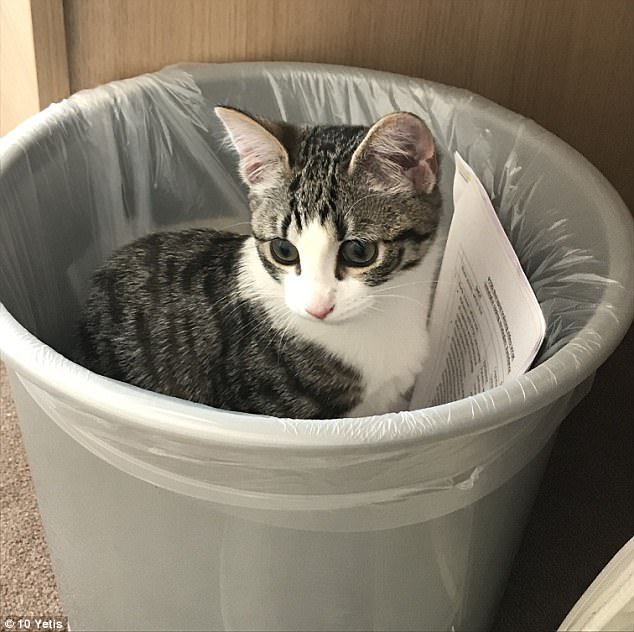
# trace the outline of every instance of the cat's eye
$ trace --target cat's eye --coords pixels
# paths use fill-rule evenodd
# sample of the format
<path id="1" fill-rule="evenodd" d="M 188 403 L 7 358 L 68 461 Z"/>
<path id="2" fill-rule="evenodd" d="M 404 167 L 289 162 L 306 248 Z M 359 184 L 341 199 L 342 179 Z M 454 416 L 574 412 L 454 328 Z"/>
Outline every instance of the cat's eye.
<path id="1" fill-rule="evenodd" d="M 296 265 L 299 261 L 299 254 L 295 246 L 290 241 L 279 238 L 275 238 L 270 243 L 270 249 L 272 257 L 279 263 L 283 265 Z"/>
<path id="2" fill-rule="evenodd" d="M 378 247 L 376 243 L 359 240 L 350 240 L 343 243 L 340 250 L 341 256 L 345 264 L 349 266 L 358 267 L 368 266 L 374 262 L 378 255 Z"/>

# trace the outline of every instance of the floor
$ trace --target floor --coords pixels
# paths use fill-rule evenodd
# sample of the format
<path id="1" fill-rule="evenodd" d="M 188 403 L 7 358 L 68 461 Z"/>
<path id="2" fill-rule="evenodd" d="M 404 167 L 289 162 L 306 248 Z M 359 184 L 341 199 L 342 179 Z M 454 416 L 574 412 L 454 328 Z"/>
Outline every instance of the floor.
<path id="1" fill-rule="evenodd" d="M 631 328 L 623 343 L 597 373 L 592 391 L 567 418 L 562 425 L 531 515 L 494 628 L 494 632 L 532 632 L 556 629 L 584 591 L 615 554 L 634 534 L 634 503 L 632 499 L 634 484 L 634 460 L 631 455 L 634 442 L 634 399 L 632 395 L 632 368 L 634 364 L 634 328 Z"/>
<path id="2" fill-rule="evenodd" d="M 4 364 L 0 363 L 0 579 L 0 622 L 11 616 L 62 616 L 62 611 L 58 596 L 27 461 L 7 380 Z"/>
<path id="3" fill-rule="evenodd" d="M 598 373 L 593 391 L 563 423 L 499 612 L 494 632 L 528 632 L 554 630 L 597 574 L 634 533 L 631 493 L 634 481 L 631 452 L 634 441 L 634 408 L 632 402 L 632 367 L 634 363 L 634 332 L 632 328 L 624 342 Z M 1 621 L 9 614 L 54 617 L 62 614 L 25 455 L 4 369 L 0 365 L 0 417 L 2 444 L 0 455 L 1 498 L 0 545 Z"/>

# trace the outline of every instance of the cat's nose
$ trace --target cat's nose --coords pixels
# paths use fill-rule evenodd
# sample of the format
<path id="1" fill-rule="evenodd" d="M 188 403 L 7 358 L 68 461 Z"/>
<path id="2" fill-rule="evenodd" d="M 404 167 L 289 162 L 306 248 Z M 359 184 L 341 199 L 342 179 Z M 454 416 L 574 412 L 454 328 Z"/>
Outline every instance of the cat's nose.
<path id="1" fill-rule="evenodd" d="M 326 318 L 334 309 L 334 304 L 327 305 L 321 304 L 313 305 L 306 308 L 306 312 L 312 316 L 318 319 L 322 320 Z"/>

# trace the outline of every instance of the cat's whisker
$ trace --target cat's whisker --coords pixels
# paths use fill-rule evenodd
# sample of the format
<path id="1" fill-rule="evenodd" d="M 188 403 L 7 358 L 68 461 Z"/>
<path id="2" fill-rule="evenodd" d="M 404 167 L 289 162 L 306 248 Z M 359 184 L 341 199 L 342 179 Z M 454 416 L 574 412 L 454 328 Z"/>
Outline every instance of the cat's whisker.
<path id="1" fill-rule="evenodd" d="M 355 201 L 351 206 L 346 209 L 345 213 L 347 214 L 351 213 L 354 208 L 362 202 L 372 197 L 377 197 L 381 195 L 378 193 L 369 193 Z"/>
<path id="2" fill-rule="evenodd" d="M 426 308 L 427 307 L 425 303 L 408 296 L 396 294 L 383 294 L 379 295 L 375 295 L 375 298 L 395 298 L 407 300 Z"/>
<path id="3" fill-rule="evenodd" d="M 282 331 L 280 337 L 278 351 L 278 362 L 279 360 L 279 356 L 283 353 L 284 347 L 284 338 L 288 332 L 290 328 L 292 322 L 293 314 L 290 314 L 284 323 Z"/>
<path id="4" fill-rule="evenodd" d="M 268 341 L 264 349 L 268 349 L 275 340 L 276 336 L 279 332 L 279 329 L 276 325 L 275 319 L 271 319 L 267 331 Z M 271 316 L 277 316 L 281 317 L 284 315 L 284 311 L 281 307 L 277 309 L 272 311 Z M 278 351 L 278 365 L 280 360 L 279 348 Z M 290 317 L 286 313 L 286 315 L 290 324 Z"/>
<path id="5" fill-rule="evenodd" d="M 242 337 L 237 339 L 236 344 L 241 342 L 261 325 L 261 322 L 257 321 L 252 323 L 246 323 L 245 326 L 235 331 L 235 333 L 238 334 L 243 333 Z M 273 319 L 270 325 L 266 329 L 267 332 L 276 329 L 275 323 Z M 251 328 L 248 326 L 251 325 Z"/>
<path id="6" fill-rule="evenodd" d="M 407 287 L 426 284 L 427 282 L 424 280 L 420 280 L 412 282 L 408 283 L 392 286 L 385 286 L 373 292 L 374 295 L 380 294 L 386 291 L 390 291 Z"/>
<path id="7" fill-rule="evenodd" d="M 251 226 L 251 222 L 247 221 L 243 221 L 245 222 L 239 222 L 231 224 L 227 226 L 223 226 L 218 229 L 222 231 L 227 231 L 231 229 L 235 228 L 239 226 Z"/>

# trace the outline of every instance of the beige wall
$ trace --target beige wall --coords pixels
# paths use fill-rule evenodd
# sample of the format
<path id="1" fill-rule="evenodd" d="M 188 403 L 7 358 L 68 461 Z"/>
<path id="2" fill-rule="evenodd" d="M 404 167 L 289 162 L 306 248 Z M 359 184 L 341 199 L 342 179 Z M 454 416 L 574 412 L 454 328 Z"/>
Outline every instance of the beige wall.
<path id="1" fill-rule="evenodd" d="M 69 81 L 62 0 L 0 0 L 0 135 L 7 132 L 20 122 L 54 101 L 69 95 Z"/>
<path id="2" fill-rule="evenodd" d="M 69 82 L 72 91 L 117 78 L 127 77 L 179 61 L 296 60 L 349 64 L 392 71 L 466 87 L 534 119 L 576 147 L 607 175 L 627 202 L 634 209 L 634 45 L 634 0 L 63 0 Z"/>
<path id="3" fill-rule="evenodd" d="M 0 0 L 0 134 L 6 133 L 25 118 L 39 111 L 39 97 L 37 87 L 30 0 Z"/>

